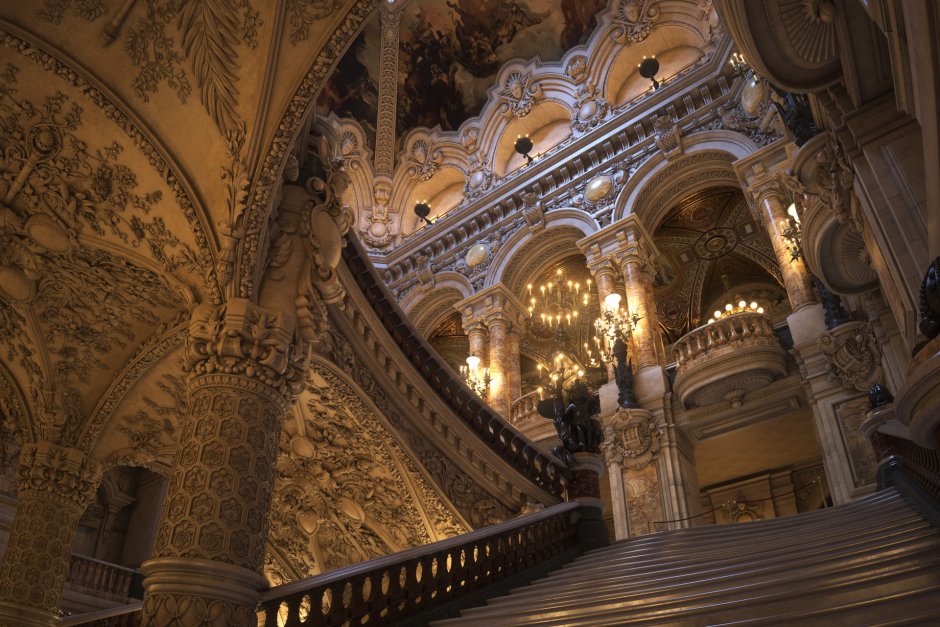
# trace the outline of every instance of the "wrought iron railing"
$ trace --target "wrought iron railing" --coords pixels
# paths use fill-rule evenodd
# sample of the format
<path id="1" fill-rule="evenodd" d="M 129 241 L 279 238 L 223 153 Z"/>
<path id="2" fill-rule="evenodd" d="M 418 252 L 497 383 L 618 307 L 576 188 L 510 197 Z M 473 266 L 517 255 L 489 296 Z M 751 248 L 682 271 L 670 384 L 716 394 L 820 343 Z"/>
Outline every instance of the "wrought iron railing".
<path id="1" fill-rule="evenodd" d="M 384 624 L 432 611 L 451 601 L 457 596 L 482 588 L 537 565 L 576 546 L 576 529 L 572 514 L 580 505 L 576 502 L 567 502 L 500 524 L 446 540 L 347 567 L 305 580 L 277 587 L 264 594 L 260 606 L 265 627 L 300 627 Z"/>

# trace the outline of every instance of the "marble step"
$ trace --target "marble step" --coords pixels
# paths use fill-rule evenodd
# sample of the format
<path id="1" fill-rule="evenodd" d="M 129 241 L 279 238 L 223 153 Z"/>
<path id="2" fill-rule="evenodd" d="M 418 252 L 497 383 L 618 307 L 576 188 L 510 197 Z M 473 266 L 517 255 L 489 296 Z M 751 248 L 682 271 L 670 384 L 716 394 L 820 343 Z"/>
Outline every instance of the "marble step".
<path id="1" fill-rule="evenodd" d="M 935 601 L 940 590 L 940 535 L 891 489 L 843 506 L 790 517 L 728 526 L 694 528 L 634 538 L 587 553 L 547 577 L 476 608 L 465 610 L 460 618 L 438 621 L 432 625 L 530 626 L 673 625 L 921 625 L 940 624 L 940 606 Z"/>

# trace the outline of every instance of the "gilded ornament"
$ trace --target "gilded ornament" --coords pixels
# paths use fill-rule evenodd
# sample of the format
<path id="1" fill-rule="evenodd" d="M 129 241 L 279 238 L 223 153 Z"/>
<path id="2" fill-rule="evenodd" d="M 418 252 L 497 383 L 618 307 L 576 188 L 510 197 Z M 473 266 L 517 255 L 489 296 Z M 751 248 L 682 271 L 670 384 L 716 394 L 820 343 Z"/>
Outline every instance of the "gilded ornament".
<path id="1" fill-rule="evenodd" d="M 613 181 L 612 177 L 605 175 L 601 175 L 591 180 L 585 188 L 584 195 L 587 200 L 592 202 L 596 202 L 607 196 L 611 191 L 613 187 Z"/>

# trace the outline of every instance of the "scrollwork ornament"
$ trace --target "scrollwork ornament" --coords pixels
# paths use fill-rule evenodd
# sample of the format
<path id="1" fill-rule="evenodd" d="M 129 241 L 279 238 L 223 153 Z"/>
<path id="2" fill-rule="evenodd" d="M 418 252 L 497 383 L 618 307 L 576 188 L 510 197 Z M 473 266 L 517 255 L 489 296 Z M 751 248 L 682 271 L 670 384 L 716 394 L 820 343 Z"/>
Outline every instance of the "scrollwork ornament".
<path id="1" fill-rule="evenodd" d="M 411 148 L 408 160 L 408 165 L 407 172 L 409 176 L 419 179 L 423 181 L 428 181 L 439 169 L 443 162 L 443 153 L 439 148 L 433 147 L 424 139 L 415 141 Z"/>
<path id="2" fill-rule="evenodd" d="M 542 88 L 538 81 L 533 80 L 532 73 L 513 72 L 507 77 L 501 94 L 502 102 L 499 106 L 499 112 L 506 118 L 519 118 L 524 117 L 530 113 L 535 103 L 542 95 Z"/>
<path id="3" fill-rule="evenodd" d="M 830 381 L 853 387 L 859 391 L 866 391 L 881 377 L 881 358 L 877 340 L 868 322 L 862 323 L 848 323 L 822 334 L 818 340 L 820 349 L 827 359 L 828 365 L 828 377 Z"/>

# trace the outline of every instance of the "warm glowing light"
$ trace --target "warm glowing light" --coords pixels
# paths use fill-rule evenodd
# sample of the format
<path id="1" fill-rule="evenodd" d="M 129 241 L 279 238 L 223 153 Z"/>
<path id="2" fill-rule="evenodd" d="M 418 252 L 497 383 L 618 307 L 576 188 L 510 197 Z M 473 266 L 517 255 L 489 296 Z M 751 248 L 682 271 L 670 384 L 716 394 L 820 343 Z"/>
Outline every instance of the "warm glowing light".
<path id="1" fill-rule="evenodd" d="M 733 308 L 733 306 L 729 303 L 725 305 L 725 310 L 727 311 L 731 311 Z"/>
<path id="2" fill-rule="evenodd" d="M 714 313 L 714 317 L 717 318 L 721 317 L 721 312 L 720 310 L 716 310 Z"/>
<path id="3" fill-rule="evenodd" d="M 746 301 L 744 300 L 742 300 L 738 302 L 738 306 L 741 308 L 745 308 L 747 305 Z"/>
<path id="4" fill-rule="evenodd" d="M 620 294 L 614 293 L 606 295 L 604 303 L 605 305 L 605 310 L 609 312 L 615 312 L 619 309 L 621 298 Z"/>
<path id="5" fill-rule="evenodd" d="M 469 355 L 466 359 L 468 366 L 471 371 L 476 371 L 479 366 L 481 360 L 479 356 L 473 355 Z"/>

